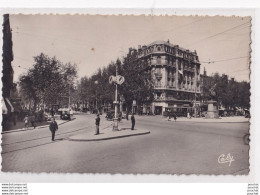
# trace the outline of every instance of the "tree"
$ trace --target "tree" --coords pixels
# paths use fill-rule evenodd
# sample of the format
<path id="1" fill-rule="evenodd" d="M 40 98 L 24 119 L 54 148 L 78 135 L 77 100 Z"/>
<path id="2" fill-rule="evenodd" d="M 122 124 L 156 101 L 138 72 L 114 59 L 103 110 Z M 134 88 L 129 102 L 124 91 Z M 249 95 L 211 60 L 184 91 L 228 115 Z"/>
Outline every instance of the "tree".
<path id="1" fill-rule="evenodd" d="M 35 112 L 37 104 L 39 101 L 39 100 L 36 94 L 36 91 L 33 86 L 33 82 L 29 76 L 27 75 L 22 75 L 19 79 L 20 90 L 19 93 L 22 98 L 22 102 L 26 103 L 24 104 L 29 104 L 31 108 L 31 104 L 33 104 L 33 109 Z"/>
<path id="2" fill-rule="evenodd" d="M 70 88 L 74 85 L 74 81 L 77 75 L 77 65 L 69 63 L 64 64 L 59 61 L 55 57 L 51 58 L 46 55 L 42 53 L 34 58 L 35 63 L 32 68 L 29 69 L 26 75 L 20 77 L 20 85 L 21 91 L 25 97 L 29 97 L 34 100 L 34 104 L 33 110 L 35 111 L 37 103 L 41 103 L 43 105 L 50 105 L 52 104 L 68 102 L 68 98 L 70 90 Z"/>
<path id="3" fill-rule="evenodd" d="M 153 100 L 153 80 L 152 80 L 148 65 L 141 61 L 136 59 L 136 53 L 130 52 L 123 60 L 123 62 L 118 59 L 114 62 L 111 62 L 108 66 L 103 68 L 104 69 L 99 68 L 96 73 L 89 78 L 85 77 L 82 78 L 78 86 L 79 93 L 80 99 L 89 102 L 92 109 L 96 105 L 96 101 L 98 102 L 98 106 L 112 104 L 115 98 L 115 84 L 109 84 L 109 77 L 112 75 L 116 76 L 116 69 L 118 69 L 118 74 L 125 77 L 125 81 L 122 85 L 118 85 L 118 101 L 122 95 L 129 111 L 132 105 L 134 99 L 139 105 L 148 104 Z"/>
<path id="4" fill-rule="evenodd" d="M 223 105 L 225 108 L 229 109 L 233 109 L 236 107 L 249 107 L 250 91 L 250 84 L 247 82 L 238 82 L 233 79 L 229 80 L 228 81 L 228 76 L 224 74 L 221 77 L 217 72 L 210 77 L 207 77 L 203 78 L 202 96 L 201 97 L 203 101 L 208 100 L 213 100 L 217 101 L 219 105 Z"/>
<path id="5" fill-rule="evenodd" d="M 125 57 L 122 65 L 121 66 L 120 61 L 117 61 L 117 65 L 121 68 L 119 68 L 119 73 L 123 75 L 125 78 L 125 82 L 119 88 L 120 93 L 122 94 L 125 100 L 128 110 L 132 106 L 133 100 L 137 100 L 136 101 L 138 105 L 149 104 L 152 102 L 154 96 L 153 91 L 153 80 L 151 76 L 151 73 L 148 66 L 145 61 L 137 60 L 136 55 L 137 55 L 137 51 L 135 50 L 131 50 L 131 48 L 129 54 Z"/>

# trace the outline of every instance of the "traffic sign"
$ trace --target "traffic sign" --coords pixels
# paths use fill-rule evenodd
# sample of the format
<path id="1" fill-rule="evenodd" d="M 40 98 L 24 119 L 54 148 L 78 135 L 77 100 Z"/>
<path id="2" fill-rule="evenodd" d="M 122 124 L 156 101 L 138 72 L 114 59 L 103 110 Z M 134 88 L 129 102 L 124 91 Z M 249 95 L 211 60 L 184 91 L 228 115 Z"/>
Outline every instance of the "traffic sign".
<path id="1" fill-rule="evenodd" d="M 116 81 L 116 77 L 112 75 L 109 77 L 109 83 L 111 84 Z"/>
<path id="2" fill-rule="evenodd" d="M 109 78 L 109 82 L 110 84 L 115 83 L 121 85 L 125 80 L 125 78 L 124 77 L 120 75 L 116 76 L 111 75 Z"/>
<path id="3" fill-rule="evenodd" d="M 126 79 L 122 76 L 118 75 L 116 79 L 117 80 L 117 84 L 121 85 L 125 80 Z"/>

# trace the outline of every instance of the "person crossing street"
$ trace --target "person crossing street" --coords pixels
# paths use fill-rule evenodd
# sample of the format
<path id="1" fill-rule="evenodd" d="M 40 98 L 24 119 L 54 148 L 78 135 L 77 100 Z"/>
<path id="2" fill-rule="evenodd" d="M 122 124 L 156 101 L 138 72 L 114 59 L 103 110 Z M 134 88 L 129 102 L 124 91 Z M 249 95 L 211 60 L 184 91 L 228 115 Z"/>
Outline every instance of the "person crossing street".
<path id="1" fill-rule="evenodd" d="M 100 134 L 99 133 L 99 131 L 100 119 L 99 114 L 97 114 L 97 116 L 95 120 L 96 128 L 95 136 L 96 135 Z"/>
<path id="2" fill-rule="evenodd" d="M 131 121 L 132 125 L 131 130 L 134 130 L 135 123 L 135 119 L 134 114 L 132 114 L 131 119 Z"/>
<path id="3" fill-rule="evenodd" d="M 54 141 L 55 137 L 55 133 L 58 129 L 58 125 L 53 116 L 51 119 L 51 122 L 49 128 L 51 132 L 52 136 L 52 141 Z"/>

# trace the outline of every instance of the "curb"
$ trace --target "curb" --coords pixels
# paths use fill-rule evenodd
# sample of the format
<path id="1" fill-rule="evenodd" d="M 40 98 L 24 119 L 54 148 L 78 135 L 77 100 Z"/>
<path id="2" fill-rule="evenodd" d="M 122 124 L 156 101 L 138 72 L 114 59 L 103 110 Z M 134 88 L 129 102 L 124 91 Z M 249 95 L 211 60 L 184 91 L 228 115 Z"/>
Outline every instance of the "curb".
<path id="1" fill-rule="evenodd" d="M 27 129 L 20 129 L 14 130 L 4 131 L 0 133 L 2 134 L 15 133 L 15 132 L 30 131 L 35 130 L 47 127 L 50 125 L 42 125 L 44 126 L 39 126 L 34 129 L 35 128 Z M 65 121 L 57 125 L 61 125 L 64 124 L 68 122 L 71 122 L 69 121 Z"/>
<path id="2" fill-rule="evenodd" d="M 90 139 L 77 139 L 69 138 L 66 140 L 71 141 L 97 141 L 108 140 L 121 138 L 135 136 L 141 135 L 150 134 L 150 131 L 146 132 L 140 133 L 138 133 L 126 135 L 123 135 L 111 137 L 104 138 Z"/>
<path id="3" fill-rule="evenodd" d="M 180 121 L 177 120 L 176 122 L 185 122 L 200 123 L 247 123 L 250 121 L 199 121 L 193 120 L 191 119 L 190 121 L 186 121 L 178 120 Z"/>

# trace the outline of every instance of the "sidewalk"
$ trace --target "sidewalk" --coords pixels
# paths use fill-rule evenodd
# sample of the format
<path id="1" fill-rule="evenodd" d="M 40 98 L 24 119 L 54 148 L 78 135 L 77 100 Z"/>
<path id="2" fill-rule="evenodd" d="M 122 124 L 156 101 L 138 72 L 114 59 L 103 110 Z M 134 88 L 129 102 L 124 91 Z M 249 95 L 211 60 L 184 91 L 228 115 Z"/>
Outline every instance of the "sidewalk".
<path id="1" fill-rule="evenodd" d="M 67 139 L 70 141 L 98 141 L 114 139 L 126 137 L 142 135 L 149 134 L 150 132 L 150 131 L 138 129 L 131 130 L 130 128 L 120 128 L 119 131 L 113 131 L 111 125 L 111 128 L 107 128 L 100 129 L 100 134 L 95 136 L 93 131 L 80 134 L 72 136 Z"/>
<path id="2" fill-rule="evenodd" d="M 43 128 L 48 127 L 49 127 L 50 121 L 48 121 L 47 120 L 46 125 L 37 126 L 35 129 L 33 128 L 35 127 L 23 128 L 12 130 L 4 131 L 3 130 L 1 134 L 13 133 L 14 132 L 27 131 L 34 130 Z M 67 120 L 56 120 L 57 124 L 60 125 L 64 124 L 65 123 L 70 122 Z"/>
<path id="3" fill-rule="evenodd" d="M 183 117 L 177 118 L 177 122 L 200 122 L 205 123 L 203 122 L 210 123 L 242 123 L 249 122 L 249 118 L 246 118 L 242 116 L 236 116 L 232 117 L 222 117 L 214 119 L 205 118 L 203 117 L 197 118 L 191 117 L 193 118 L 189 119 L 185 117 Z M 174 122 L 174 120 L 172 117 L 171 120 L 172 121 Z M 165 118 L 165 120 L 168 120 L 168 118 Z"/>
<path id="4" fill-rule="evenodd" d="M 14 124 L 10 122 L 8 123 L 8 127 L 6 129 L 2 129 L 3 132 L 11 131 L 16 130 L 22 129 L 26 126 L 25 125 L 24 121 L 16 121 L 16 125 L 14 125 Z M 36 126 L 43 126 L 48 124 L 48 123 L 47 121 L 43 121 L 41 122 L 36 122 Z M 32 126 L 30 122 L 29 123 L 29 128 L 33 127 Z"/>

